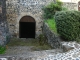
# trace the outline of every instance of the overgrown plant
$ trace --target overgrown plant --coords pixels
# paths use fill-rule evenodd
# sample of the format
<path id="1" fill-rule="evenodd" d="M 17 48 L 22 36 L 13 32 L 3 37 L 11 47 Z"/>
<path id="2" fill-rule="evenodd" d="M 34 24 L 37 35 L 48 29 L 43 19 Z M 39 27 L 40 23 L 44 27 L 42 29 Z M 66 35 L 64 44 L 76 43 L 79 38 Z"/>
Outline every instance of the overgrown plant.
<path id="1" fill-rule="evenodd" d="M 79 42 L 80 42 L 80 35 L 79 33 L 79 37 L 76 38 L 76 41 Z"/>
<path id="2" fill-rule="evenodd" d="M 49 19 L 53 18 L 53 17 L 56 12 L 57 11 L 61 11 L 62 9 L 62 2 L 61 2 L 57 0 L 57 2 L 55 3 L 52 2 L 48 5 L 42 8 L 42 9 L 44 12 L 43 16 L 45 19 Z"/>
<path id="3" fill-rule="evenodd" d="M 6 50 L 6 47 L 4 46 L 0 46 L 0 54 L 4 54 Z"/>
<path id="4" fill-rule="evenodd" d="M 68 40 L 76 40 L 77 42 L 77 39 L 80 40 L 79 37 L 80 39 L 80 11 L 60 11 L 62 12 L 57 12 L 55 15 L 56 24 L 57 26 L 57 32 L 64 38 Z"/>
<path id="5" fill-rule="evenodd" d="M 42 34 L 40 34 L 38 38 L 39 40 L 39 44 L 42 45 L 46 44 L 47 43 L 46 40 L 45 36 Z"/>

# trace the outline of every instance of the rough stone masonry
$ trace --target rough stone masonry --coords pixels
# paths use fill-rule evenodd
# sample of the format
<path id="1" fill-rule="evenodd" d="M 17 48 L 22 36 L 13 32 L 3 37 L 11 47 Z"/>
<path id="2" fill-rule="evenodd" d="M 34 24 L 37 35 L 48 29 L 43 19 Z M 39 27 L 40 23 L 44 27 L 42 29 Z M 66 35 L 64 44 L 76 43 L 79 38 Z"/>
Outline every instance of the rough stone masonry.
<path id="1" fill-rule="evenodd" d="M 40 34 L 42 33 L 43 21 L 44 20 L 42 16 L 43 10 L 42 12 L 42 7 L 44 7 L 44 6 L 49 4 L 50 2 L 54 2 L 54 0 L 0 0 L 0 45 L 2 45 L 6 44 L 9 40 L 8 41 L 9 36 L 15 37 L 14 36 L 19 38 L 19 22 L 22 17 L 27 15 L 33 17 L 35 19 L 36 23 L 36 28 L 35 33 L 36 31 L 36 37 Z"/>
<path id="2" fill-rule="evenodd" d="M 35 19 L 36 23 L 36 28 L 35 33 L 36 31 L 36 37 L 40 34 L 42 33 L 42 28 L 43 24 L 42 11 L 43 13 L 42 8 L 42 7 L 48 4 L 50 3 L 48 2 L 54 2 L 54 0 L 0 0 L 0 45 L 6 45 L 6 43 L 10 40 L 8 39 L 11 35 L 12 38 L 14 36 L 19 38 L 19 22 L 22 17 L 27 15 L 33 17 Z"/>
<path id="3" fill-rule="evenodd" d="M 33 17 L 35 19 L 36 23 L 36 32 L 35 30 L 36 34 L 36 37 L 40 34 L 42 33 L 43 19 L 44 20 L 42 17 L 42 12 L 43 14 L 42 7 L 43 7 L 48 4 L 50 3 L 48 2 L 54 2 L 54 0 L 7 0 L 6 2 L 7 14 L 7 18 L 9 30 L 10 34 L 13 36 L 19 37 L 19 22 L 22 17 L 27 15 Z"/>
<path id="4" fill-rule="evenodd" d="M 7 42 L 8 30 L 7 22 L 6 17 L 6 1 L 4 0 L 0 0 L 0 45 L 5 45 Z"/>

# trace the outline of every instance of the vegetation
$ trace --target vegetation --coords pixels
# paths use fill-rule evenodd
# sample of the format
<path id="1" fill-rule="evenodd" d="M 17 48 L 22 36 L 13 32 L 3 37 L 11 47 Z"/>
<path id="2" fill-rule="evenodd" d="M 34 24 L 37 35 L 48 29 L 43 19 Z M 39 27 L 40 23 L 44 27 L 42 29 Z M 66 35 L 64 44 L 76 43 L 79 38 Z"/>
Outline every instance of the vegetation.
<path id="1" fill-rule="evenodd" d="M 56 24 L 58 33 L 64 38 L 70 40 L 78 40 L 79 42 L 80 38 L 80 12 L 78 11 L 60 11 L 62 12 L 57 12 L 55 15 Z"/>
<path id="2" fill-rule="evenodd" d="M 54 16 L 56 12 L 60 11 L 64 11 L 69 10 L 67 8 L 63 7 L 62 6 L 62 2 L 61 2 L 58 0 L 55 2 L 57 3 L 51 3 L 43 8 L 44 13 L 43 16 L 45 18 L 45 22 L 47 22 L 51 30 L 57 33 L 57 30 L 55 21 Z"/>
<path id="3" fill-rule="evenodd" d="M 61 11 L 62 9 L 62 2 L 61 2 L 57 0 L 57 2 L 56 3 L 52 3 L 52 2 L 48 5 L 41 9 L 44 11 L 43 17 L 46 19 L 50 19 L 53 18 L 54 14 L 55 16 L 56 11 Z"/>
<path id="4" fill-rule="evenodd" d="M 46 40 L 45 36 L 42 34 L 40 34 L 38 38 L 39 40 L 39 44 L 42 45 L 46 44 L 47 43 Z"/>
<path id="5" fill-rule="evenodd" d="M 49 26 L 52 31 L 57 33 L 56 23 L 55 22 L 54 18 L 46 20 L 45 21 Z"/>
<path id="6" fill-rule="evenodd" d="M 0 54 L 4 54 L 6 50 L 6 47 L 4 46 L 0 46 Z"/>
<path id="7" fill-rule="evenodd" d="M 68 8 L 64 7 L 62 7 L 62 11 L 68 11 Z"/>

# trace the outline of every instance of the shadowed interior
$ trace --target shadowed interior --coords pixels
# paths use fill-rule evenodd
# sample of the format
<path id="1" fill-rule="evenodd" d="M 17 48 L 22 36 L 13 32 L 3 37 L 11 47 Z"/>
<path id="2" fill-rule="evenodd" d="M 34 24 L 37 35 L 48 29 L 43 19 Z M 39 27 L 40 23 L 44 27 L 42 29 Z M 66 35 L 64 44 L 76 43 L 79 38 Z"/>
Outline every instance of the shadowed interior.
<path id="1" fill-rule="evenodd" d="M 34 18 L 33 18 L 29 16 L 25 16 L 23 17 L 22 17 L 19 23 L 19 37 L 22 38 L 35 38 L 35 28 L 36 24 Z"/>

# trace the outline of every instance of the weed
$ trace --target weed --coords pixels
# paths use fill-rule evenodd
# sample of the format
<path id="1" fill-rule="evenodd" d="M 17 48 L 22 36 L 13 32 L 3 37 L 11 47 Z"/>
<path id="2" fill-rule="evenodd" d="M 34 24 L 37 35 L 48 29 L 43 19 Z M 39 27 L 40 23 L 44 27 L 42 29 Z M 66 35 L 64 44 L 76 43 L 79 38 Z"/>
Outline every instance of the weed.
<path id="1" fill-rule="evenodd" d="M 4 46 L 0 46 L 0 54 L 4 54 L 6 50 L 6 47 Z"/>

